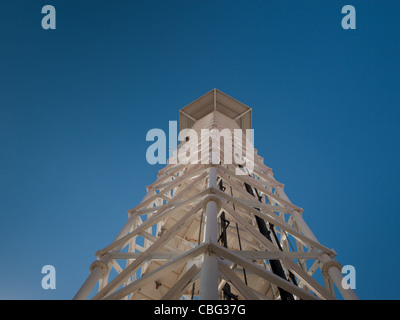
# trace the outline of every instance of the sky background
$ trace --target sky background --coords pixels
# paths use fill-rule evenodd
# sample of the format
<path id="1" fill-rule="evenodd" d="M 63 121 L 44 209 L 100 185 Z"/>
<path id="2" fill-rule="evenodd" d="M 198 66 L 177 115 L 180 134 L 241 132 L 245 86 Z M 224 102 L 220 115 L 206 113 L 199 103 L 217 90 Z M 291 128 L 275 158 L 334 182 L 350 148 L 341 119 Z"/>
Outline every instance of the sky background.
<path id="1" fill-rule="evenodd" d="M 154 127 L 168 131 L 168 121 L 178 120 L 178 110 L 215 87 L 253 108 L 253 127 L 255 131 L 255 144 L 266 165 L 273 168 L 276 179 L 286 185 L 285 190 L 292 202 L 305 209 L 303 217 L 321 242 L 338 253 L 337 261 L 356 267 L 356 292 L 361 299 L 399 299 L 399 220 L 398 202 L 400 189 L 399 112 L 400 2 L 387 0 L 305 1 L 228 0 L 144 1 L 16 1 L 0 2 L 0 299 L 72 299 L 86 278 L 95 253 L 113 240 L 128 218 L 127 211 L 137 205 L 162 166 L 147 164 L 145 154 L 151 142 L 145 142 L 146 133 Z M 355 5 L 357 15 L 357 30 L 343 30 L 341 8 L 347 4 Z M 41 268 L 48 263 L 56 268 L 57 290 L 43 290 Z M 56 30 L 43 30 L 41 9 L 46 3 L 56 7 Z"/>

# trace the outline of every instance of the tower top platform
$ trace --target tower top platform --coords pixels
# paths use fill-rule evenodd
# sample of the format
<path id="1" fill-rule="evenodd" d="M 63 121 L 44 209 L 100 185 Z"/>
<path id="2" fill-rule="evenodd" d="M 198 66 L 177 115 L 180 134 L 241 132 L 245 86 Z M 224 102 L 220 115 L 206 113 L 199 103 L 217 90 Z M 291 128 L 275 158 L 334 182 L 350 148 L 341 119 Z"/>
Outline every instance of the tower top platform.
<path id="1" fill-rule="evenodd" d="M 179 112 L 180 130 L 192 128 L 193 124 L 213 111 L 217 111 L 234 120 L 239 126 L 243 130 L 252 128 L 252 109 L 246 105 L 240 102 L 226 94 L 216 89 L 213 89 L 180 110 Z"/>

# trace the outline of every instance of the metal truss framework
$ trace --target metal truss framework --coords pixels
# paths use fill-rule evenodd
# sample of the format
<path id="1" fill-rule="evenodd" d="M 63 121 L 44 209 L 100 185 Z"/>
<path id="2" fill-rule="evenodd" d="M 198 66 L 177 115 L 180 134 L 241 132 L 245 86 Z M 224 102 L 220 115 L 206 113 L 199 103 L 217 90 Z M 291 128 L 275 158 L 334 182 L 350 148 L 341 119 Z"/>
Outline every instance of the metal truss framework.
<path id="1" fill-rule="evenodd" d="M 90 267 L 90 275 L 73 299 L 87 299 L 98 283 L 98 290 L 93 299 L 125 300 L 152 299 L 170 300 L 175 299 L 237 299 L 266 300 L 335 299 L 335 285 L 345 299 L 358 299 L 353 291 L 342 287 L 341 265 L 334 259 L 336 253 L 320 243 L 302 218 L 303 209 L 291 203 L 284 191 L 284 186 L 274 179 L 272 170 L 263 164 L 263 159 L 255 153 L 253 170 L 245 175 L 237 175 L 235 169 L 247 170 L 236 164 L 225 164 L 222 158 L 207 164 L 178 164 L 170 159 L 166 167 L 159 171 L 157 180 L 147 187 L 147 194 L 139 205 L 129 211 L 129 219 L 113 242 L 96 253 L 97 259 Z M 215 128 L 242 129 L 251 127 L 251 109 L 219 91 L 215 89 L 181 110 L 181 122 L 198 131 L 205 128 Z M 213 143 L 206 151 L 224 153 L 225 146 Z M 174 156 L 183 148 L 189 149 L 196 141 L 189 140 L 180 144 Z M 199 153 L 205 149 L 199 144 Z M 318 276 L 323 284 L 317 281 Z"/>

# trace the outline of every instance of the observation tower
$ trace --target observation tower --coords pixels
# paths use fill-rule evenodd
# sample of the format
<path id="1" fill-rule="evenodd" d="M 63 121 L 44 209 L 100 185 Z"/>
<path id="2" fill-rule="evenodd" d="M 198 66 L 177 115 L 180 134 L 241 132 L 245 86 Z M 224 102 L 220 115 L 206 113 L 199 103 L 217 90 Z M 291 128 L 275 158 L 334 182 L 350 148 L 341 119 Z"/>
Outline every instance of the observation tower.
<path id="1" fill-rule="evenodd" d="M 267 167 L 252 145 L 252 139 L 245 133 L 252 129 L 252 109 L 218 90 L 213 89 L 179 111 L 180 129 L 190 133 L 180 144 L 164 168 L 159 171 L 156 181 L 147 187 L 144 199 L 129 211 L 129 219 L 117 236 L 108 246 L 97 251 L 95 260 L 90 267 L 90 274 L 73 299 L 91 299 L 153 300 L 196 299 L 205 300 L 278 300 L 335 299 L 335 285 L 344 299 L 358 299 L 353 290 L 342 288 L 342 266 L 335 260 L 336 252 L 321 244 L 303 219 L 303 209 L 293 204 L 285 193 L 283 184 L 275 179 L 271 168 Z M 180 161 L 188 154 L 197 161 Z M 222 137 L 222 131 L 227 136 L 231 135 L 231 141 Z M 211 133 L 205 138 L 201 133 L 205 130 Z M 243 152 L 245 146 L 252 154 Z"/>

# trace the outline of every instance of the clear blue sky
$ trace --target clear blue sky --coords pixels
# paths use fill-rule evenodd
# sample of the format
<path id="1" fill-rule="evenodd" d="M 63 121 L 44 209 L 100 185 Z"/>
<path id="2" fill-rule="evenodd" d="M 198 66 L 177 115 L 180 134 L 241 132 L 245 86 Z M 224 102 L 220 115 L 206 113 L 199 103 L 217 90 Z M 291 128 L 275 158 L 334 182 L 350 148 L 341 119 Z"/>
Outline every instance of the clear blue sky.
<path id="1" fill-rule="evenodd" d="M 217 88 L 252 107 L 256 147 L 282 183 L 292 201 L 305 209 L 304 218 L 322 243 L 338 252 L 338 261 L 356 266 L 357 273 L 357 293 L 361 299 L 399 299 L 398 249 L 399 211 L 399 112 L 400 3 L 396 1 L 324 1 L 208 0 L 172 1 L 26 1 L 1 1 L 0 11 L 0 299 L 71 299 L 85 279 L 96 251 L 110 243 L 127 220 L 127 211 L 139 202 L 161 167 L 147 164 L 145 154 L 150 143 L 145 141 L 146 132 L 153 128 L 168 129 L 168 120 L 178 120 L 178 110 L 213 88 Z M 47 4 L 53 4 L 57 11 L 57 29 L 45 31 L 41 28 L 41 7 Z M 57 289 L 45 291 L 41 287 L 41 266 L 53 264 L 57 271 Z M 341 29 L 341 8 L 348 3 L 357 9 L 357 30 Z"/>

